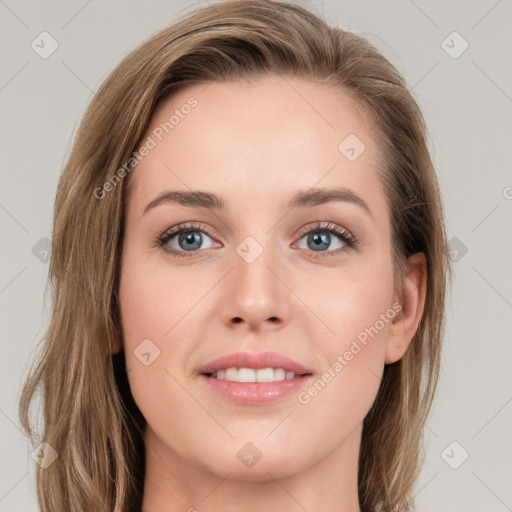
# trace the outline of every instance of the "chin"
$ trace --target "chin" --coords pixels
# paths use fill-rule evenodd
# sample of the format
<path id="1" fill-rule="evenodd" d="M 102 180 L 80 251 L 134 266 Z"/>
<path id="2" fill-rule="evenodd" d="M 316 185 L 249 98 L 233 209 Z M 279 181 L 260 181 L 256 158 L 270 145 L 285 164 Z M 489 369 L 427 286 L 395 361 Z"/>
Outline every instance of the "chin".
<path id="1" fill-rule="evenodd" d="M 255 444 L 245 443 L 235 449 L 226 448 L 219 454 L 203 462 L 209 471 L 232 481 L 265 482 L 270 480 L 287 478 L 307 469 L 308 465 L 306 460 L 299 459 L 295 450 L 285 452 L 283 448 L 276 450 L 271 447 L 265 448 L 262 440 L 260 449 L 256 448 Z"/>

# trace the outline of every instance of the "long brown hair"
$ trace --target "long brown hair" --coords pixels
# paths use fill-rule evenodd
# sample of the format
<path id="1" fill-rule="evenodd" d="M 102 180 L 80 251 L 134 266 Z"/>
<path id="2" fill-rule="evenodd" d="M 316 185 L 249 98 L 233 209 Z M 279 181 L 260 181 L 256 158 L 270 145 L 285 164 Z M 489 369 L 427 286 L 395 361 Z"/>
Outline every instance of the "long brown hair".
<path id="1" fill-rule="evenodd" d="M 59 456 L 49 467 L 36 466 L 37 494 L 41 511 L 96 512 L 140 511 L 144 474 L 144 419 L 130 394 L 122 350 L 112 357 L 111 351 L 122 348 L 122 329 L 117 298 L 127 187 L 131 181 L 134 152 L 139 146 L 152 114 L 159 102 L 189 84 L 242 79 L 264 74 L 299 77 L 330 85 L 348 94 L 377 127 L 380 152 L 379 175 L 385 186 L 391 218 L 395 278 L 398 286 L 410 255 L 423 251 L 427 261 L 427 294 L 423 314 L 412 342 L 402 359 L 386 366 L 378 395 L 364 422 L 359 467 L 359 497 L 362 510 L 392 512 L 413 506 L 412 490 L 420 468 L 422 432 L 438 380 L 441 345 L 445 320 L 445 299 L 450 272 L 442 205 L 435 172 L 429 153 L 425 121 L 401 74 L 363 37 L 328 24 L 301 6 L 279 1 L 253 0 L 229 0 L 199 9 L 156 34 L 124 58 L 103 83 L 85 113 L 57 189 L 49 279 L 53 300 L 51 322 L 41 343 L 41 354 L 32 366 L 21 393 L 19 412 L 22 424 L 35 446 L 44 440 Z M 41 436 L 34 431 L 29 420 L 30 404 L 40 386 L 43 400 L 44 427 Z"/>

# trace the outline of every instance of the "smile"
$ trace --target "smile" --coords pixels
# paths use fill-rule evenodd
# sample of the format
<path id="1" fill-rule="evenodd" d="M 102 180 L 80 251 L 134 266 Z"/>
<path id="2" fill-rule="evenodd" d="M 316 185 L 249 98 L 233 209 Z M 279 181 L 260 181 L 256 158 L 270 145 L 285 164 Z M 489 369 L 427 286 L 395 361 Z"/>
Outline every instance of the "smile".
<path id="1" fill-rule="evenodd" d="M 297 393 L 310 382 L 313 376 L 313 371 L 309 368 L 286 356 L 272 351 L 260 353 L 238 352 L 223 356 L 202 366 L 198 371 L 199 377 L 209 391 L 225 400 L 242 405 L 261 405 L 280 400 Z"/>
<path id="2" fill-rule="evenodd" d="M 265 368 L 261 369 L 247 368 L 241 368 L 229 367 L 231 368 L 221 369 L 207 375 L 212 378 L 221 379 L 229 381 L 250 383 L 259 382 L 271 382 L 288 380 L 300 377 L 296 375 L 293 371 L 288 371 L 283 368 Z"/>

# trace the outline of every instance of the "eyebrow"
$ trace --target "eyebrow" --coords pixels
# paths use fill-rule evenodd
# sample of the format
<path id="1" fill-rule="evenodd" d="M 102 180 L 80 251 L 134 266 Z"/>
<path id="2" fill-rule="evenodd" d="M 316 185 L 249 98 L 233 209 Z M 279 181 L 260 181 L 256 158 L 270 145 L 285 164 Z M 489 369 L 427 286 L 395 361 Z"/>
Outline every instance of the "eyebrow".
<path id="1" fill-rule="evenodd" d="M 373 217 L 371 210 L 365 201 L 351 190 L 344 188 L 336 188 L 312 188 L 305 191 L 298 191 L 291 199 L 288 205 L 288 209 L 304 207 L 311 207 L 337 201 L 352 203 L 362 208 L 371 217 Z M 226 210 L 226 203 L 222 197 L 210 192 L 194 190 L 186 191 L 166 190 L 161 193 L 146 206 L 144 210 L 143 215 L 152 209 L 162 204 L 174 203 L 189 207 L 200 207 L 212 210 Z"/>

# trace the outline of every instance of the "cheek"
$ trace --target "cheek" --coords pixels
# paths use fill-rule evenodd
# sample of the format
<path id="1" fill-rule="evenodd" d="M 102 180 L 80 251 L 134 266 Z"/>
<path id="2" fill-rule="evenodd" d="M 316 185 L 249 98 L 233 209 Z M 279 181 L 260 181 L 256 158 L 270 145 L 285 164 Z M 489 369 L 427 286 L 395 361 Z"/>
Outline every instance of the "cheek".
<path id="1" fill-rule="evenodd" d="M 395 311 L 392 307 L 393 293 L 393 271 L 391 259 L 386 259 L 384 254 L 352 269 L 343 269 L 325 276 L 319 276 L 300 285 L 300 296 L 304 297 L 310 309 L 320 321 L 311 323 L 309 339 L 314 340 L 319 347 L 324 347 L 331 358 L 349 349 L 352 341 L 358 339 L 361 345 L 368 342 L 357 359 L 364 359 L 372 354 L 379 353 L 379 349 L 385 341 L 390 322 L 395 317 Z"/>
<path id="2" fill-rule="evenodd" d="M 173 320 L 171 316 L 173 311 L 172 294 L 163 293 L 164 283 L 157 285 L 158 280 L 154 278 L 154 270 L 147 268 L 147 264 L 129 255 L 123 262 L 119 293 L 121 317 L 122 321 L 126 366 L 134 397 L 150 387 L 157 389 L 158 384 L 156 380 L 163 373 L 164 367 L 163 363 L 167 356 L 164 344 L 165 334 L 172 328 Z M 144 403 L 151 403 L 153 395 L 147 394 L 144 398 Z M 151 279 L 144 278 L 151 275 Z"/>
<path id="3" fill-rule="evenodd" d="M 127 258 L 122 270 L 119 294 L 120 298 L 122 322 L 128 342 L 133 344 L 141 341 L 146 338 L 154 339 L 156 343 L 165 344 L 181 326 L 181 322 L 190 320 L 187 315 L 197 313 L 197 303 L 209 285 L 203 280 L 191 278 L 185 279 L 179 270 L 171 271 L 165 264 L 151 265 L 142 258 Z"/>
<path id="4" fill-rule="evenodd" d="M 330 337 L 329 341 L 317 342 L 317 349 L 324 357 L 323 373 L 297 396 L 298 402 L 303 409 L 302 413 L 312 418 L 321 437 L 326 426 L 333 426 L 331 443 L 341 442 L 363 421 L 377 396 L 384 366 L 386 341 L 390 323 L 394 313 L 384 295 L 359 293 L 354 292 L 339 304 L 337 316 L 333 324 L 336 335 Z"/>
<path id="5" fill-rule="evenodd" d="M 309 331 L 307 338 L 315 341 L 317 352 L 322 355 L 322 375 L 312 388 L 306 390 L 299 398 L 299 403 L 306 405 L 310 404 L 322 411 L 327 411 L 333 421 L 341 417 L 350 418 L 354 421 L 361 421 L 371 406 L 377 393 L 384 366 L 386 342 L 390 325 L 398 313 L 392 302 L 393 294 L 393 274 L 391 261 L 383 259 L 379 262 L 353 273 L 340 273 L 338 277 L 323 281 L 323 294 L 303 288 L 302 293 L 304 297 L 309 296 L 308 303 L 323 322 L 315 322 L 306 327 Z"/>
<path id="6" fill-rule="evenodd" d="M 205 301 L 201 301 L 207 290 L 213 286 L 217 278 L 211 275 L 190 276 L 179 269 L 170 270 L 166 262 L 153 264 L 147 256 L 134 250 L 127 250 L 124 256 L 119 291 L 119 295 L 127 373 L 134 398 L 143 413 L 151 411 L 159 411 L 162 405 L 162 395 L 154 390 L 164 391 L 171 404 L 184 398 L 178 382 L 183 382 L 183 369 L 188 367 L 190 356 L 197 347 L 198 340 L 204 337 L 204 327 L 201 321 Z M 172 342 L 179 339 L 179 343 Z"/>
<path id="7" fill-rule="evenodd" d="M 119 293 L 124 340 L 126 369 L 132 395 L 141 412 L 150 425 L 156 424 L 165 425 L 168 435 L 176 435 L 174 416 L 189 417 L 198 412 L 193 409 L 193 403 L 184 399 L 184 394 L 178 383 L 183 380 L 174 369 L 181 367 L 186 347 L 181 343 L 169 351 L 169 341 L 181 326 L 179 322 L 184 319 L 191 306 L 187 304 L 189 294 L 183 299 L 170 288 L 169 277 L 165 278 L 161 271 L 135 258 L 127 257 L 123 263 Z"/>

